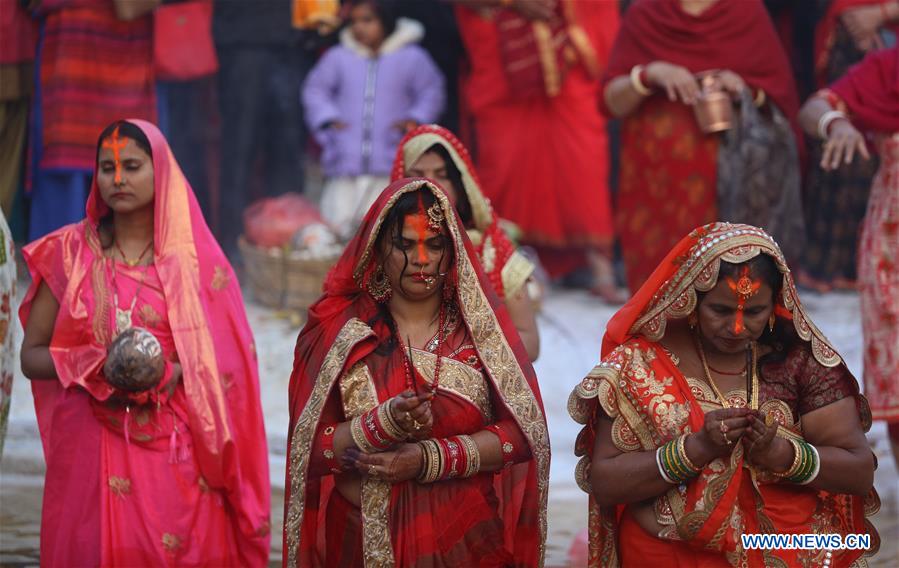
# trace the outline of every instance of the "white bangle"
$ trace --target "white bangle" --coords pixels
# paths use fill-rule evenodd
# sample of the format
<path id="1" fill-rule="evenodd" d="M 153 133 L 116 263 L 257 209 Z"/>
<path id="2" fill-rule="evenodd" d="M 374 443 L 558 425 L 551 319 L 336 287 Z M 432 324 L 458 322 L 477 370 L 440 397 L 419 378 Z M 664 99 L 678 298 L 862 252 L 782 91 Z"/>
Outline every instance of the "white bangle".
<path id="1" fill-rule="evenodd" d="M 631 69 L 630 76 L 630 81 L 633 88 L 640 96 L 649 96 L 652 94 L 652 90 L 645 86 L 641 80 L 640 75 L 644 69 L 644 65 L 636 65 Z"/>
<path id="2" fill-rule="evenodd" d="M 815 456 L 815 465 L 811 475 L 808 479 L 800 483 L 800 485 L 807 485 L 811 483 L 816 479 L 820 472 L 820 456 L 818 451 L 812 444 L 807 444 L 811 449 Z"/>
<path id="3" fill-rule="evenodd" d="M 667 474 L 665 470 L 662 465 L 660 454 L 664 447 L 663 445 L 657 449 L 655 453 L 657 467 L 662 478 L 666 482 L 672 485 L 678 485 L 678 483 L 670 478 Z"/>
<path id="4" fill-rule="evenodd" d="M 828 137 L 828 128 L 832 122 L 838 119 L 847 119 L 846 115 L 842 112 L 837 110 L 831 110 L 826 112 L 819 118 L 818 125 L 818 133 L 820 138 L 826 140 Z"/>

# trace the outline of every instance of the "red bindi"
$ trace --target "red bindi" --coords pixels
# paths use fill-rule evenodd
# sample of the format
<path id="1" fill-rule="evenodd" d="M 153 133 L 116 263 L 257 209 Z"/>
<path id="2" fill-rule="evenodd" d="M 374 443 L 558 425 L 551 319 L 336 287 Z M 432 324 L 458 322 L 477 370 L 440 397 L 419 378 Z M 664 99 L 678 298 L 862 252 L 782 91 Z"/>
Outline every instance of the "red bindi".
<path id="1" fill-rule="evenodd" d="M 120 151 L 122 149 L 127 145 L 127 140 L 120 139 L 119 134 L 119 128 L 117 125 L 112 134 L 103 141 L 102 148 L 111 149 L 113 153 L 115 168 L 115 174 L 114 181 L 117 185 L 122 182 L 122 175 Z"/>

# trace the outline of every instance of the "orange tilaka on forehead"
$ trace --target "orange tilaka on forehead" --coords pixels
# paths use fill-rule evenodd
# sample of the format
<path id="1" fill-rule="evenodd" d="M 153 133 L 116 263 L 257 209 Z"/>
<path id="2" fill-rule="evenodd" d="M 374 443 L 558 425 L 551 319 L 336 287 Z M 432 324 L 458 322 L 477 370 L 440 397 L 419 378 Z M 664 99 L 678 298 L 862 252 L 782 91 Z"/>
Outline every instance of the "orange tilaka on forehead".
<path id="1" fill-rule="evenodd" d="M 737 335 L 745 329 L 744 322 L 744 310 L 746 301 L 758 293 L 761 286 L 761 281 L 751 279 L 750 274 L 749 267 L 744 265 L 741 270 L 739 278 L 735 281 L 729 277 L 725 278 L 728 286 L 737 298 L 737 312 L 734 325 L 734 331 Z"/>
<path id="2" fill-rule="evenodd" d="M 119 135 L 119 125 L 114 129 L 113 133 L 102 142 L 102 148 L 111 149 L 113 153 L 115 168 L 115 173 L 114 182 L 118 184 L 122 182 L 121 169 L 121 165 L 120 150 L 124 148 L 127 144 L 127 140 L 120 140 Z"/>
<path id="3" fill-rule="evenodd" d="M 421 194 L 418 195 L 418 212 L 407 216 L 407 221 L 412 229 L 416 232 L 417 238 L 417 248 L 419 264 L 427 264 L 428 260 L 425 244 L 429 227 L 429 218 L 424 208 L 423 200 Z"/>

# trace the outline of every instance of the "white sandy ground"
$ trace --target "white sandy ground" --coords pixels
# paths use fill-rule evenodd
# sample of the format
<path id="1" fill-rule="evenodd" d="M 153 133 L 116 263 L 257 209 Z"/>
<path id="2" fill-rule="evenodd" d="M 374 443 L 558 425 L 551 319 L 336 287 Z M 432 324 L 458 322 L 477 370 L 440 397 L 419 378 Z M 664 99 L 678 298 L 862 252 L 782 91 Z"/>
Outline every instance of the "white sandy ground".
<path id="1" fill-rule="evenodd" d="M 567 550 L 573 538 L 586 524 L 586 495 L 579 490 L 573 480 L 574 465 L 573 444 L 579 428 L 567 415 L 566 404 L 569 391 L 597 361 L 601 336 L 606 322 L 615 311 L 582 292 L 554 290 L 548 295 L 539 322 L 543 352 L 536 366 L 548 417 L 553 452 L 548 517 L 549 528 L 547 566 L 567 566 Z M 9 431 L 0 472 L 0 565 L 36 565 L 38 558 L 39 520 L 44 467 L 28 382 L 20 375 L 15 378 Z M 273 532 L 271 564 L 280 565 L 286 435 L 288 422 L 287 389 L 297 329 L 269 310 L 248 302 L 249 317 L 257 339 L 262 389 L 262 398 L 268 436 L 273 494 Z M 856 294 L 835 293 L 825 295 L 805 294 L 803 298 L 814 320 L 834 343 L 857 376 L 861 370 L 861 334 L 858 300 Z M 884 425 L 876 425 L 868 435 L 879 461 L 875 484 L 883 501 L 883 509 L 874 519 L 883 540 L 881 551 L 872 561 L 873 566 L 899 566 L 899 476 L 891 459 Z"/>

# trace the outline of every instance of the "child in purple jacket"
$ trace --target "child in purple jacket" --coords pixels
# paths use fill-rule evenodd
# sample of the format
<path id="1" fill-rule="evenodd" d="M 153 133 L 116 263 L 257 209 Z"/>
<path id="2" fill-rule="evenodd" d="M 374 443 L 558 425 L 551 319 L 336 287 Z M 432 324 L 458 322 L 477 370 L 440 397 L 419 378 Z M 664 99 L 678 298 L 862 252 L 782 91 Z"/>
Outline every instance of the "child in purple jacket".
<path id="1" fill-rule="evenodd" d="M 384 0 L 350 0 L 349 25 L 340 35 L 340 44 L 328 50 L 308 75 L 302 89 L 302 97 L 307 125 L 322 148 L 322 166 L 326 178 L 321 200 L 321 213 L 345 239 L 352 236 L 370 206 L 389 181 L 389 175 L 397 146 L 405 132 L 419 124 L 434 122 L 442 111 L 445 101 L 444 78 L 427 53 L 416 44 L 424 35 L 422 25 L 412 20 L 395 18 L 391 5 Z"/>

